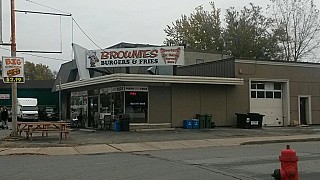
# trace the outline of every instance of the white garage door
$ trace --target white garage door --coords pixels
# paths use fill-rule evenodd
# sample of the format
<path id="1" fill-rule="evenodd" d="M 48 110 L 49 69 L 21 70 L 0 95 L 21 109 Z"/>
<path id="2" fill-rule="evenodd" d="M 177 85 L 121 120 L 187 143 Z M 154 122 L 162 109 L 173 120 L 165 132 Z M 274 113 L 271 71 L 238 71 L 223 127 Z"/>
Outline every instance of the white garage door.
<path id="1" fill-rule="evenodd" d="M 251 84 L 251 89 L 250 108 L 250 112 L 255 113 L 259 113 L 265 115 L 263 119 L 262 125 L 265 126 L 283 126 L 283 107 L 282 88 L 282 84 L 279 82 L 260 82 L 252 81 Z"/>

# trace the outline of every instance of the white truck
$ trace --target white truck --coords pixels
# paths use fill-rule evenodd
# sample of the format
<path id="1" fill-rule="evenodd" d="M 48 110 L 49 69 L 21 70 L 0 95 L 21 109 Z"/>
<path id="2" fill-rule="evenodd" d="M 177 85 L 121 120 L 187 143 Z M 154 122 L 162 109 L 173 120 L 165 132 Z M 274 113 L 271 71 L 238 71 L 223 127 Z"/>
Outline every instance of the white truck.
<path id="1" fill-rule="evenodd" d="M 37 99 L 35 98 L 17 98 L 17 117 L 18 121 L 38 121 L 38 114 Z"/>

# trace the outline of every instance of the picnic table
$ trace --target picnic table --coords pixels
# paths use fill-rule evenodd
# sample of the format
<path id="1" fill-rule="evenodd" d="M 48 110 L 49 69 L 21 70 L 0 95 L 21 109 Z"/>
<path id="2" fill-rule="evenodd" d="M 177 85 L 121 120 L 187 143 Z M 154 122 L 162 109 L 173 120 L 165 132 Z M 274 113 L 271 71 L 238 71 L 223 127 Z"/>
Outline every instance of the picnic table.
<path id="1" fill-rule="evenodd" d="M 63 133 L 65 136 L 65 140 L 70 131 L 69 127 L 70 125 L 70 123 L 62 121 L 50 122 L 44 121 L 46 122 L 17 122 L 17 132 L 21 135 L 22 132 L 25 132 L 28 140 L 30 136 L 30 140 L 32 141 L 32 134 L 35 133 L 42 133 L 42 135 L 43 137 L 45 133 L 47 137 L 49 132 L 58 132 L 59 134 L 59 140 L 61 141 Z"/>

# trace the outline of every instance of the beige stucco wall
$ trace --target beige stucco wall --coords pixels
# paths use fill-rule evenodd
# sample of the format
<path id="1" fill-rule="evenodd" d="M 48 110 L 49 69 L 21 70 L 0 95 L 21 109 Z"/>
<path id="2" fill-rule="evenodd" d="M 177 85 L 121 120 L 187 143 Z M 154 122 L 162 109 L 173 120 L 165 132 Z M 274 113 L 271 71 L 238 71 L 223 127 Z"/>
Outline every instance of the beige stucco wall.
<path id="1" fill-rule="evenodd" d="M 299 120 L 298 95 L 304 95 L 311 96 L 311 102 L 312 124 L 320 124 L 320 116 L 319 118 L 320 110 L 320 66 L 315 63 L 313 67 L 309 67 L 305 64 L 300 64 L 284 63 L 280 66 L 278 62 L 277 65 L 271 63 L 267 64 L 251 63 L 250 64 L 238 62 L 237 61 L 235 71 L 236 69 L 236 77 L 245 78 L 245 87 L 238 87 L 243 89 L 243 95 L 249 95 L 249 89 L 248 82 L 250 78 L 257 78 L 274 80 L 279 79 L 285 80 L 285 79 L 289 80 L 289 86 L 290 114 L 291 120 Z M 244 97 L 240 99 L 245 100 Z"/>
<path id="2" fill-rule="evenodd" d="M 161 123 L 171 123 L 171 87 L 151 86 L 149 86 L 149 116 L 148 120 L 150 124 Z"/>
<path id="3" fill-rule="evenodd" d="M 207 113 L 212 114 L 212 120 L 219 126 L 235 125 L 236 121 L 234 110 L 239 110 L 240 111 L 243 107 L 243 103 L 236 100 L 232 101 L 229 98 L 234 98 L 238 95 L 233 92 L 237 92 L 235 86 L 225 85 L 188 85 L 176 84 L 172 86 L 172 126 L 177 127 L 181 127 L 183 124 L 183 120 L 195 118 L 196 114 Z M 232 104 L 228 103 L 232 102 Z"/>
<path id="4" fill-rule="evenodd" d="M 227 110 L 226 125 L 230 126 L 231 125 L 236 125 L 237 121 L 237 119 L 235 113 L 245 113 L 249 112 L 249 94 L 247 88 L 248 90 L 248 82 L 244 82 L 244 85 L 238 86 L 230 86 L 228 87 L 227 106 Z"/>
<path id="5" fill-rule="evenodd" d="M 183 124 L 183 120 L 187 119 L 191 119 L 195 117 L 196 114 L 200 112 L 200 87 L 197 85 L 178 84 L 174 84 L 173 86 L 172 84 L 172 126 L 176 127 L 179 126 L 181 127 Z"/>

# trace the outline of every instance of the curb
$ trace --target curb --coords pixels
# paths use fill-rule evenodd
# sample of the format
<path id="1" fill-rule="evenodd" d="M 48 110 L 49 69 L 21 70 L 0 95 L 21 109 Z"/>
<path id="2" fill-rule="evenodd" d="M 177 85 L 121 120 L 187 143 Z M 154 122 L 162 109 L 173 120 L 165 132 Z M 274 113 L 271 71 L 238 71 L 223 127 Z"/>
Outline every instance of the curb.
<path id="1" fill-rule="evenodd" d="M 316 141 L 320 141 L 320 138 L 308 138 L 304 139 L 294 139 L 278 140 L 267 140 L 255 141 L 251 141 L 240 143 L 240 145 L 247 145 L 262 144 L 278 143 L 293 142 L 305 142 Z"/>

